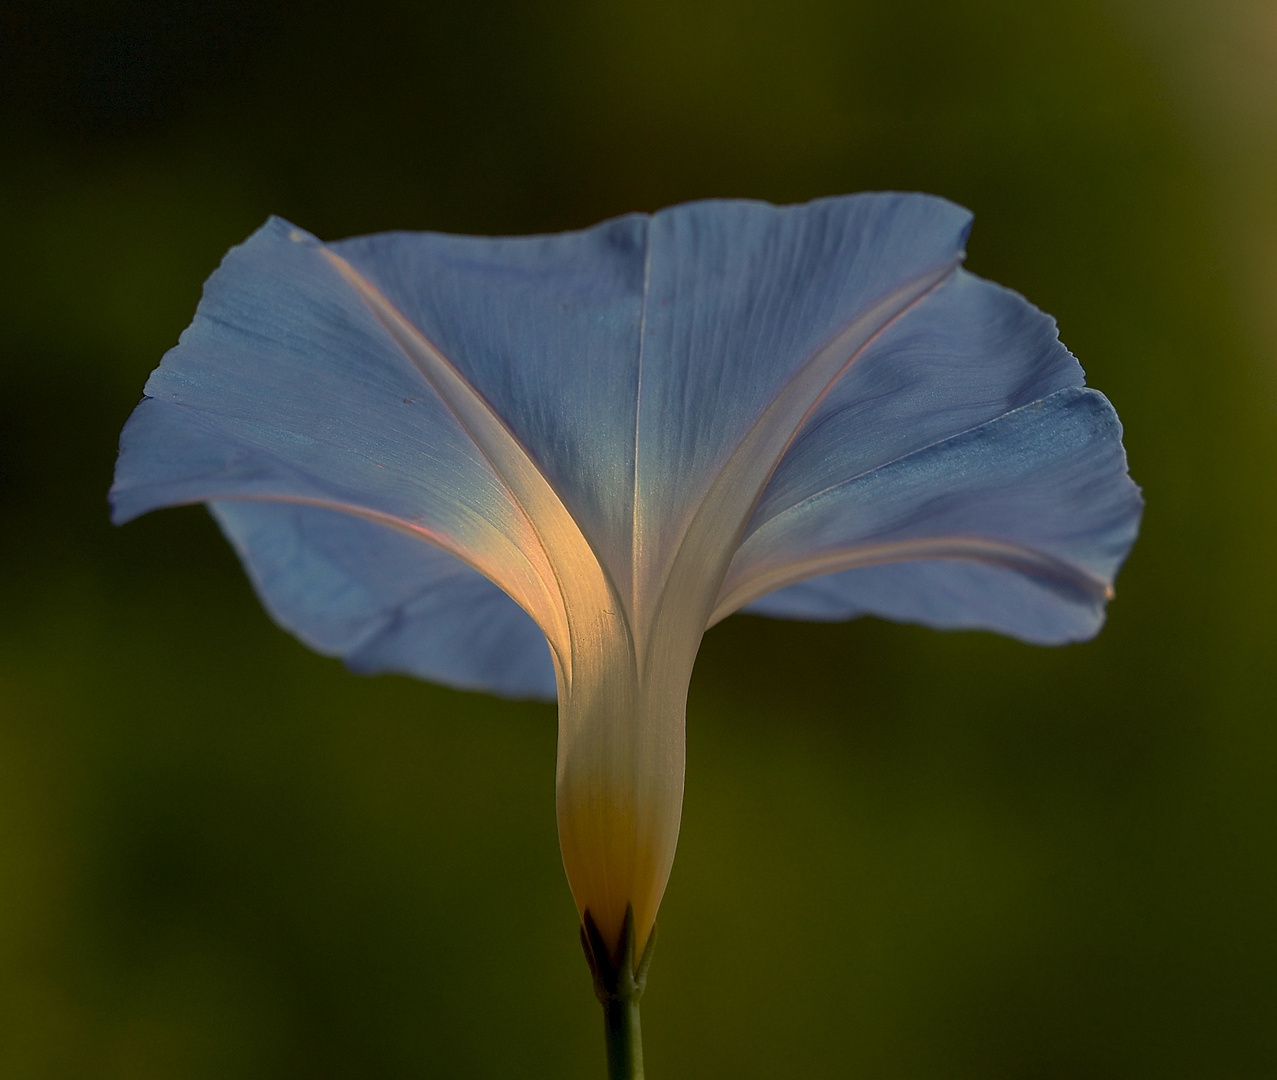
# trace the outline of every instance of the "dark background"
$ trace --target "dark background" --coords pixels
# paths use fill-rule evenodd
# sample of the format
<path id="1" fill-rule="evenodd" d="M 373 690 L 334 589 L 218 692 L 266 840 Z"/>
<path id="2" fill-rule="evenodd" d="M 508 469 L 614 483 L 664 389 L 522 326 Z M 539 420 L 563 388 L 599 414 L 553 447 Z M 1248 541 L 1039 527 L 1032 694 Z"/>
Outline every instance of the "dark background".
<path id="1" fill-rule="evenodd" d="M 862 0 L 578 0 L 268 4 L 244 0 L 2 3 L 0 12 L 0 1075 L 15 1079 L 601 1077 L 602 1037 L 556 845 L 553 799 L 554 712 L 395 678 L 356 678 L 273 627 L 203 509 L 162 512 L 117 531 L 105 516 L 116 437 L 150 369 L 178 336 L 219 256 L 274 211 L 327 238 L 397 227 L 488 233 L 558 230 L 704 195 L 757 196 L 780 202 L 873 187 L 935 191 L 975 209 L 970 268 L 1018 289 L 1059 318 L 1063 336 L 1120 412 L 1148 513 L 1103 634 L 1091 644 L 1047 651 L 982 634 L 941 634 L 868 620 L 831 627 L 736 617 L 708 634 L 691 691 L 685 820 L 643 1018 L 651 1078 L 1233 1078 L 1277 1076 L 1277 544 L 1277 17 L 1271 4 L 1241 0 Z"/>

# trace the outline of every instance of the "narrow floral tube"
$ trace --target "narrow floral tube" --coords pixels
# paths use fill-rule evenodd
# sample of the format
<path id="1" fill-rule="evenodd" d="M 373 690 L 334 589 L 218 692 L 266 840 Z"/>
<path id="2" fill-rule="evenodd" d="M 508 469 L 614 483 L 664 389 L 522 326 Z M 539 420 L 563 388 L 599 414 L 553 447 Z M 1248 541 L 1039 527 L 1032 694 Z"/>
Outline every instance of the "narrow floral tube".
<path id="1" fill-rule="evenodd" d="M 1136 536 L 1142 501 L 1127 473 L 1118 418 L 1058 339 L 1053 322 L 1021 297 L 962 269 L 970 214 L 941 198 L 869 193 L 787 207 L 733 200 L 693 203 L 555 236 L 491 238 L 393 232 L 327 244 L 276 218 L 231 252 L 209 280 L 193 322 L 156 370 L 124 431 L 111 504 L 119 523 L 161 506 L 207 502 L 273 617 L 311 646 L 362 671 L 401 671 L 458 687 L 559 700 L 557 813 L 564 863 L 577 907 L 614 943 L 631 907 L 639 955 L 653 926 L 674 858 L 683 796 L 686 693 L 705 629 L 738 609 L 785 618 L 838 619 L 871 614 L 944 628 L 981 628 L 1048 645 L 1084 639 L 1099 631 L 1116 573 Z"/>

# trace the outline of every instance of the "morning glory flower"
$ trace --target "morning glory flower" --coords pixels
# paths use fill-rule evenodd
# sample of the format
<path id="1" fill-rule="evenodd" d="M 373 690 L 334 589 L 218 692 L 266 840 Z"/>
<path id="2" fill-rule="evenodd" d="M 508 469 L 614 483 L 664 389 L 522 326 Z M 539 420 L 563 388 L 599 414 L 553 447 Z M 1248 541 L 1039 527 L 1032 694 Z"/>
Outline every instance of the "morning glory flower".
<path id="1" fill-rule="evenodd" d="M 124 430 L 112 502 L 118 523 L 164 505 L 207 502 L 273 617 L 309 645 L 362 671 L 400 671 L 459 687 L 558 700 L 557 816 L 564 863 L 578 911 L 605 948 L 644 952 L 673 861 L 683 797 L 685 701 L 695 656 L 705 629 L 738 610 L 805 620 L 875 615 L 945 628 L 983 628 L 1044 645 L 1086 639 L 1099 630 L 1115 573 L 1136 536 L 1141 501 L 1127 473 L 1118 417 L 1058 339 L 1053 321 L 1020 297 L 961 268 L 971 215 L 939 197 L 866 193 L 783 208 L 752 201 L 706 201 L 620 218 L 565 235 L 500 238 L 393 232 L 327 244 L 276 218 L 231 252 L 207 283 L 193 322 L 147 382 L 144 398 Z"/>

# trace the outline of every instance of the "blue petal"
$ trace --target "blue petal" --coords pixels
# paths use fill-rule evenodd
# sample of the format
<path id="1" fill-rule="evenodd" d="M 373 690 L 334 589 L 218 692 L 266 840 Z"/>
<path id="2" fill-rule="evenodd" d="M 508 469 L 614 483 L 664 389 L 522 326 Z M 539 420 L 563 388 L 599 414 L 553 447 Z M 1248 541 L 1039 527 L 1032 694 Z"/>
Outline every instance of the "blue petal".
<path id="1" fill-rule="evenodd" d="M 454 684 L 547 689 L 543 648 L 516 605 L 505 605 L 477 573 L 422 571 L 401 593 L 373 588 L 324 546 L 335 532 L 296 523 L 347 514 L 350 536 L 420 551 L 421 566 L 455 563 L 439 546 L 506 588 L 555 638 L 554 581 L 565 580 L 543 538 L 582 532 L 632 615 L 662 590 L 687 593 L 725 570 L 732 541 L 754 514 L 732 581 L 784 557 L 806 559 L 795 506 L 812 516 L 819 492 L 1082 380 L 1046 319 L 1013 295 L 956 271 L 970 215 L 942 199 L 910 195 L 860 195 L 785 208 L 740 201 L 690 204 L 561 236 L 496 239 L 393 233 L 325 246 L 276 219 L 231 253 L 209 281 L 195 321 L 148 382 L 147 397 L 125 428 L 113 497 L 116 521 L 176 502 L 214 501 L 274 612 L 300 636 L 359 665 L 417 671 Z M 381 597 L 380 613 L 364 608 L 348 634 L 325 627 L 323 610 L 299 601 L 312 574 L 318 595 L 334 595 L 336 566 L 344 566 L 352 596 Z M 455 588 L 502 611 L 483 634 L 426 629 L 432 604 Z M 485 659 L 509 648 L 512 684 Z M 562 565 L 586 566 L 595 556 L 575 547 Z M 448 653 L 447 642 L 473 642 L 473 657 Z M 283 572 L 278 553 L 294 551 Z"/>
<path id="2" fill-rule="evenodd" d="M 741 609 L 744 613 L 816 621 L 838 621 L 869 615 L 941 629 L 981 629 L 1006 634 L 1034 644 L 1057 645 L 1091 638 L 1103 623 L 1103 609 L 1090 602 L 1061 602 L 1060 594 L 1039 580 L 995 566 L 971 562 L 935 561 L 876 565 L 817 577 L 774 592 Z"/>
<path id="3" fill-rule="evenodd" d="M 452 363 L 492 407 L 529 452 L 614 574 L 626 580 L 631 559 L 635 425 L 648 218 L 636 214 L 603 223 L 589 230 L 552 236 L 497 238 L 397 232 L 350 239 L 328 245 L 385 295 Z"/>
<path id="4" fill-rule="evenodd" d="M 1083 371 L 1071 353 L 1060 343 L 1054 321 L 1016 293 L 960 270 L 951 279 L 869 345 L 821 401 L 779 463 L 753 516 L 751 530 L 815 493 L 1070 386 L 1084 385 Z"/>
<path id="5" fill-rule="evenodd" d="M 501 484 L 449 410 L 427 386 L 364 303 L 323 259 L 317 243 L 275 218 L 229 255 L 208 281 L 194 321 L 147 382 L 145 400 L 124 429 L 112 498 L 117 523 L 160 506 L 238 495 L 301 495 L 351 503 L 428 525 L 450 535 L 466 533 L 468 517 L 484 518 L 507 501 Z"/>
<path id="6" fill-rule="evenodd" d="M 674 207 L 647 218 L 633 214 L 584 232 L 551 237 L 484 238 L 398 233 L 359 238 L 331 245 L 439 347 L 506 421 L 568 504 L 626 592 L 637 545 L 662 565 L 679 520 L 701 497 L 716 470 L 796 369 L 871 303 L 920 272 L 952 261 L 960 252 L 971 217 L 943 199 L 909 195 L 859 195 L 782 208 L 748 201 L 709 201 Z M 634 520 L 636 496 L 646 517 Z"/>
<path id="7" fill-rule="evenodd" d="M 1139 493 L 1127 475 L 1117 418 L 1104 396 L 1084 388 L 1068 388 L 811 495 L 756 524 L 739 551 L 725 589 L 724 613 L 758 596 L 744 610 L 785 617 L 842 618 L 868 613 L 940 627 L 980 627 L 1047 644 L 1090 637 L 1101 625 L 1112 579 L 1134 540 L 1141 508 Z M 787 586 L 767 595 L 766 586 Z"/>
<path id="8" fill-rule="evenodd" d="M 275 620 L 321 654 L 343 657 L 349 666 L 362 672 L 398 671 L 464 689 L 483 689 L 508 696 L 553 699 L 556 691 L 555 675 L 545 638 L 532 619 L 497 586 L 445 551 L 388 528 L 340 512 L 274 502 L 214 502 L 211 511 L 238 552 L 263 603 Z"/>
<path id="9" fill-rule="evenodd" d="M 208 282 L 194 321 L 148 382 L 145 399 L 124 429 L 112 498 L 115 520 L 123 521 L 154 508 L 177 503 L 239 499 L 268 500 L 338 509 L 390 531 L 409 533 L 422 548 L 436 543 L 497 578 L 504 566 L 512 576 L 536 581 L 535 571 L 524 572 L 527 523 L 503 479 L 359 295 L 350 288 L 314 240 L 275 219 L 229 255 Z M 545 644 L 514 634 L 540 663 Z M 453 682 L 469 684 L 477 676 L 464 665 Z M 515 667 L 535 661 L 511 655 Z M 305 634 L 298 615 L 289 625 Z"/>
<path id="10" fill-rule="evenodd" d="M 652 220 L 640 392 L 638 483 L 639 528 L 653 574 L 659 575 L 679 540 L 689 512 L 698 505 L 730 455 L 773 404 L 825 350 L 835 373 L 859 344 L 852 340 L 840 351 L 837 339 L 877 304 L 903 289 L 912 304 L 911 281 L 924 291 L 934 276 L 949 274 L 960 258 L 970 224 L 970 213 L 942 199 L 918 195 L 872 194 L 821 200 L 793 208 L 738 201 L 693 203 L 657 213 Z M 764 481 L 772 467 L 769 448 L 735 482 L 744 487 Z M 739 526 L 724 513 L 717 526 L 730 533 Z M 781 449 L 791 433 L 787 429 L 772 433 Z M 744 513 L 753 503 L 753 492 L 742 490 Z M 800 419 L 809 403 L 794 398 Z M 892 318 L 899 312 L 887 310 L 873 317 Z"/>

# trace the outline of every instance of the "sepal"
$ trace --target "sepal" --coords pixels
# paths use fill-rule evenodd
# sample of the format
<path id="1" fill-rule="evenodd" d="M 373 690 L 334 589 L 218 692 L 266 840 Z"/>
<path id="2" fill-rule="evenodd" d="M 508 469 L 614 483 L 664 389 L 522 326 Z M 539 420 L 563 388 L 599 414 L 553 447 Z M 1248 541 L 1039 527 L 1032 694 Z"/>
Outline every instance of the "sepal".
<path id="1" fill-rule="evenodd" d="M 657 934 L 656 925 L 652 927 L 642 954 L 635 964 L 635 926 L 632 906 L 627 906 L 621 937 L 613 950 L 609 948 L 588 909 L 584 913 L 580 932 L 582 947 L 593 976 L 596 997 L 605 1005 L 614 1000 L 638 1002 L 644 992 Z"/>

